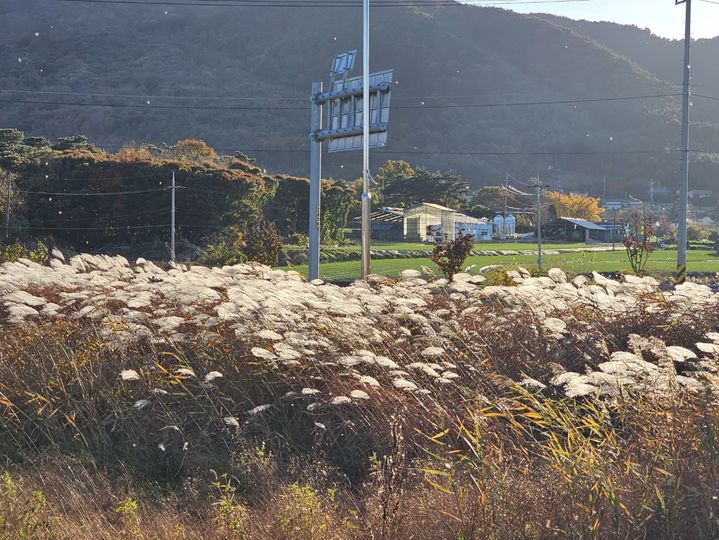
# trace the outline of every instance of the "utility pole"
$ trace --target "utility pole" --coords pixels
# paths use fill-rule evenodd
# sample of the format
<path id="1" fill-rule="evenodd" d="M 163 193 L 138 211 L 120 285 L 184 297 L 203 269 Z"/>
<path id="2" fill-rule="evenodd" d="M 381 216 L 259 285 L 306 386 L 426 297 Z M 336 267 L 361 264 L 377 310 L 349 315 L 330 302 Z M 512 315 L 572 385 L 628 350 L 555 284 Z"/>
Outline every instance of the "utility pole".
<path id="1" fill-rule="evenodd" d="M 322 82 L 314 82 L 312 86 L 311 115 L 310 164 L 310 201 L 308 234 L 309 232 L 309 266 L 308 275 L 309 281 L 319 279 L 320 251 L 320 215 L 321 179 L 321 165 L 322 141 L 313 136 L 322 128 L 322 115 L 323 105 L 314 99 L 322 93 L 323 87 Z"/>
<path id="2" fill-rule="evenodd" d="M 616 247 L 617 219 L 617 213 L 618 209 L 614 208 L 613 213 L 613 217 L 612 240 L 612 251 L 614 251 Z"/>
<path id="3" fill-rule="evenodd" d="M 6 193 L 6 201 L 5 224 L 5 243 L 9 242 L 9 228 L 11 205 L 11 187 L 10 176 L 8 172 L 5 173 Z"/>
<path id="4" fill-rule="evenodd" d="M 371 208 L 369 157 L 369 145 L 371 114 L 370 100 L 369 53 L 369 0 L 363 0 L 363 122 L 363 178 L 362 209 L 361 266 L 361 278 L 365 280 L 370 273 Z"/>
<path id="5" fill-rule="evenodd" d="M 537 263 L 540 270 L 542 267 L 542 234 L 541 211 L 541 191 L 543 186 L 540 181 L 539 171 L 537 174 L 536 180 L 533 187 L 536 187 L 536 205 L 537 227 L 538 256 Z"/>
<path id="6" fill-rule="evenodd" d="M 684 74 L 683 91 L 681 161 L 681 172 L 679 181 L 680 193 L 679 224 L 677 254 L 677 262 L 676 285 L 683 284 L 686 280 L 687 242 L 687 221 L 689 174 L 689 118 L 690 96 L 690 74 L 691 28 L 691 0 L 675 0 L 675 5 L 686 4 L 685 23 L 684 61 L 683 70 Z"/>
<path id="7" fill-rule="evenodd" d="M 170 248 L 171 262 L 176 262 L 175 237 L 175 228 L 176 206 L 176 200 L 175 196 L 176 192 L 176 183 L 175 174 L 173 171 L 172 175 L 171 194 L 171 237 Z"/>
<path id="8" fill-rule="evenodd" d="M 652 179 L 649 184 L 650 186 L 650 214 L 653 218 L 654 212 L 654 191 L 653 186 L 654 188 L 655 181 Z"/>
<path id="9" fill-rule="evenodd" d="M 605 206 L 606 204 L 606 179 L 607 181 L 606 175 L 604 175 L 603 180 L 603 197 L 602 202 Z"/>
<path id="10" fill-rule="evenodd" d="M 504 193 L 504 203 L 503 222 L 502 229 L 501 240 L 506 240 L 508 230 L 507 225 L 508 196 L 509 180 L 509 173 L 507 172 L 505 176 Z"/>

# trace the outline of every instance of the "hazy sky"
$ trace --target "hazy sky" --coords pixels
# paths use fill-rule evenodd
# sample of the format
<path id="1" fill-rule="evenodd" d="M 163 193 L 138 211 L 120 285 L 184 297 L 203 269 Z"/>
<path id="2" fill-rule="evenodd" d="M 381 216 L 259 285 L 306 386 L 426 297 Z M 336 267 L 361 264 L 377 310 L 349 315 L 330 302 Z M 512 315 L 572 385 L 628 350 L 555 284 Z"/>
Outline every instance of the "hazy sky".
<path id="1" fill-rule="evenodd" d="M 565 16 L 576 19 L 603 20 L 635 25 L 641 28 L 648 28 L 654 33 L 663 37 L 683 39 L 684 31 L 684 5 L 676 6 L 673 0 L 596 0 L 559 3 L 528 3 L 522 4 L 522 0 L 499 0 L 496 6 L 524 13 L 542 12 Z M 719 36 L 719 4 L 714 4 L 700 0 L 693 0 L 692 7 L 692 34 L 695 39 Z M 489 0 L 482 0 L 475 2 L 484 5 L 493 5 Z M 507 5 L 513 1 L 517 1 L 517 6 Z M 470 4 L 474 0 L 465 0 Z"/>

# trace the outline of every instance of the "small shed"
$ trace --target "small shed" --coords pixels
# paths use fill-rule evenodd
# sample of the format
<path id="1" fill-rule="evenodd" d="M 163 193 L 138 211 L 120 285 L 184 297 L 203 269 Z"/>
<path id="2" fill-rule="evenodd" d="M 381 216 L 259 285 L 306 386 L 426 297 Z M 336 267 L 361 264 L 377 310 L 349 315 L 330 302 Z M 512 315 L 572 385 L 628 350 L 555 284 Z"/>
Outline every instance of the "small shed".
<path id="1" fill-rule="evenodd" d="M 543 228 L 543 236 L 556 240 L 572 242 L 605 242 L 609 241 L 610 230 L 598 224 L 583 219 L 567 217 L 561 217 L 546 224 Z"/>

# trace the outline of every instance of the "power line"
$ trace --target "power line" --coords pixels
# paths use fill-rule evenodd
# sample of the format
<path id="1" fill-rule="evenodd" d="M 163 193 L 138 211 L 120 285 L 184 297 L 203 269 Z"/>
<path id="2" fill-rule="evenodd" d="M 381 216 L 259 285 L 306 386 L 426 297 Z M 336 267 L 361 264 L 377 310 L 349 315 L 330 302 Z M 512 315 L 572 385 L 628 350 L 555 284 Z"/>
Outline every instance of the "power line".
<path id="1" fill-rule="evenodd" d="M 665 149 L 658 150 L 592 151 L 440 151 L 407 149 L 389 150 L 377 150 L 374 154 L 400 155 L 431 155 L 464 156 L 580 156 L 603 155 L 656 155 L 676 153 L 678 149 Z M 307 154 L 306 149 L 290 148 L 245 148 L 239 147 L 234 149 L 224 148 L 212 148 L 218 152 L 232 152 L 255 153 L 267 152 L 274 153 L 288 153 Z M 117 151 L 126 148 L 143 148 L 143 145 L 133 146 L 113 146 L 97 144 L 98 148 L 102 150 L 113 150 Z M 712 154 L 718 152 L 694 150 L 693 153 L 708 153 Z"/>
<path id="2" fill-rule="evenodd" d="M 308 111 L 310 106 L 223 106 L 201 105 L 155 105 L 150 103 L 146 104 L 109 104 L 68 102 L 19 99 L 0 99 L 0 103 L 85 107 L 114 108 L 201 110 L 218 110 L 223 111 L 246 110 L 252 111 L 271 110 L 278 110 L 282 111 L 293 110 Z M 446 109 L 483 108 L 494 108 L 524 106 L 540 106 L 570 104 L 599 103 L 617 102 L 677 97 L 681 94 L 651 94 L 649 95 L 623 96 L 599 98 L 589 98 L 554 100 L 513 102 L 455 104 L 433 105 L 403 105 L 392 107 L 397 110 Z"/>
<path id="3" fill-rule="evenodd" d="M 508 178 L 510 178 L 515 182 L 525 187 L 534 187 L 534 185 L 526 182 L 521 181 L 512 176 L 511 174 L 507 173 Z"/>
<path id="4" fill-rule="evenodd" d="M 410 154 L 447 155 L 488 156 L 576 156 L 599 155 L 617 154 L 622 155 L 647 155 L 666 154 L 676 152 L 677 150 L 665 150 L 649 150 L 625 151 L 612 152 L 608 151 L 540 151 L 526 152 L 518 151 L 474 152 L 469 151 L 465 152 L 420 151 L 408 151 L 404 150 L 386 151 L 376 151 L 375 154 Z"/>
<path id="5" fill-rule="evenodd" d="M 171 209 L 163 209 L 161 210 L 149 210 L 144 212 L 140 212 L 132 214 L 112 215 L 80 217 L 74 218 L 69 218 L 54 220 L 47 220 L 43 219 L 42 222 L 46 224 L 51 223 L 59 224 L 75 222 L 96 221 L 103 219 L 113 220 L 147 216 L 152 215 L 169 214 Z"/>
<path id="6" fill-rule="evenodd" d="M 126 195 L 143 194 L 161 192 L 167 191 L 172 188 L 159 188 L 161 189 L 127 191 L 109 192 L 94 192 L 90 193 L 86 192 L 56 192 L 34 191 L 26 191 L 20 190 L 19 193 L 30 195 L 57 196 L 79 197 L 84 196 L 88 197 L 101 196 L 111 196 Z"/>
<path id="7" fill-rule="evenodd" d="M 43 227 L 39 226 L 21 227 L 10 227 L 10 229 L 17 230 L 33 230 L 56 231 L 124 231 L 129 229 L 133 230 L 150 229 L 166 229 L 170 227 L 170 225 L 123 225 L 121 226 L 91 227 Z M 204 225 L 181 224 L 177 224 L 176 227 L 211 230 L 218 230 L 223 227 L 219 226 L 216 227 Z"/>
<path id="8" fill-rule="evenodd" d="M 559 100 L 534 101 L 522 102 L 512 102 L 481 104 L 458 104 L 436 105 L 402 106 L 393 107 L 393 109 L 413 109 L 454 108 L 494 107 L 531 106 L 546 105 L 569 104 L 596 103 L 626 101 L 673 97 L 677 97 L 682 94 L 673 94 L 659 94 L 628 96 L 599 98 L 592 98 Z"/>
<path id="9" fill-rule="evenodd" d="M 247 107 L 241 106 L 229 107 L 202 105 L 159 105 L 147 104 L 143 105 L 137 104 L 108 104 L 69 102 L 30 100 L 7 99 L 0 99 L 0 103 L 11 103 L 41 105 L 64 106 L 96 107 L 105 108 L 128 108 L 151 109 L 170 109 L 193 110 L 248 110 L 252 111 L 269 110 L 299 110 L 306 111 L 310 107 L 284 106 L 253 106 Z"/>
<path id="10" fill-rule="evenodd" d="M 673 148 L 666 148 L 658 150 L 625 150 L 617 151 L 613 150 L 595 151 L 505 151 L 451 151 L 408 149 L 386 150 L 378 150 L 374 154 L 399 155 L 428 155 L 451 156 L 575 156 L 612 155 L 659 155 L 676 153 L 680 150 Z M 270 153 L 290 153 L 305 154 L 307 150 L 299 148 L 245 148 L 239 146 L 235 148 L 212 148 L 217 152 Z M 67 178 L 72 181 L 83 180 L 93 181 L 135 179 L 149 179 L 163 177 L 165 173 L 157 173 L 150 175 L 143 175 L 119 177 L 114 176 L 86 178 Z M 92 143 L 100 151 L 117 151 L 127 148 L 144 148 L 155 143 L 130 144 L 122 146 L 115 146 Z M 696 149 L 689 152 L 696 154 L 717 154 L 719 150 L 700 150 Z M 35 178 L 34 181 L 43 181 L 48 179 Z M 522 182 L 512 177 L 516 182 Z M 196 189 L 186 187 L 182 189 Z"/>
<path id="11" fill-rule="evenodd" d="M 110 175 L 106 177 L 72 178 L 63 178 L 59 180 L 68 180 L 72 181 L 81 180 L 96 181 L 119 180 L 142 179 L 151 179 L 165 176 L 165 173 L 157 173 L 155 174 L 147 175 L 123 176 L 119 177 Z M 49 175 L 45 178 L 28 178 L 27 180 L 39 182 L 46 181 L 53 177 Z"/>
<path id="12" fill-rule="evenodd" d="M 206 100 L 211 101 L 292 101 L 307 103 L 307 97 L 289 96 L 246 97 L 230 96 L 190 95 L 148 94 L 138 94 L 91 92 L 86 92 L 51 90 L 9 89 L 0 89 L 2 93 L 31 95 L 35 94 L 42 95 L 109 98 L 132 99 Z M 501 92 L 503 93 L 483 94 L 479 93 L 458 95 L 441 94 L 419 95 L 402 95 L 393 97 L 393 101 L 402 100 L 409 100 L 462 99 L 495 96 L 505 96 L 509 95 L 522 96 L 532 95 L 527 93 L 515 93 Z M 681 85 L 669 85 L 678 88 Z M 138 105 L 143 107 L 146 105 Z"/>
<path id="13" fill-rule="evenodd" d="M 68 96 L 93 97 L 157 99 L 196 100 L 216 100 L 239 101 L 297 101 L 308 102 L 307 97 L 284 97 L 280 96 L 274 97 L 243 97 L 221 96 L 190 96 L 168 95 L 136 94 L 127 94 L 107 93 L 85 92 L 59 91 L 41 90 L 8 89 L 0 89 L 0 92 L 19 94 L 34 94 L 49 95 Z"/>
<path id="14" fill-rule="evenodd" d="M 229 189 L 226 191 L 209 189 L 201 188 L 191 188 L 187 187 L 189 188 L 184 188 L 185 190 L 195 192 L 209 193 L 226 195 L 230 195 L 232 194 Z"/>
<path id="15" fill-rule="evenodd" d="M 62 231 L 79 231 L 102 230 L 115 230 L 119 231 L 131 229 L 135 230 L 140 229 L 158 229 L 162 228 L 165 229 L 169 227 L 169 225 L 129 225 L 125 226 L 91 227 L 40 227 L 36 226 L 28 227 L 10 227 L 11 229 L 18 230 L 42 230 L 51 231 L 55 230 Z"/>
<path id="16" fill-rule="evenodd" d="M 343 3 L 338 0 L 332 0 L 328 2 L 322 2 L 318 0 L 313 0 L 309 3 L 294 3 L 289 0 L 284 0 L 280 2 L 269 3 L 269 0 L 262 0 L 255 2 L 248 0 L 241 0 L 237 2 L 223 1 L 172 1 L 158 0 L 154 1 L 132 0 L 60 0 L 61 2 L 76 3 L 107 4 L 137 5 L 150 6 L 156 5 L 163 6 L 193 6 L 216 7 L 247 7 L 270 8 L 361 8 L 362 3 Z M 399 1 L 380 3 L 372 7 L 391 8 L 416 7 L 491 7 L 502 5 L 547 4 L 582 3 L 589 2 L 594 0 L 523 0 L 519 1 L 501 0 L 492 1 L 486 4 L 452 2 L 439 0 L 432 0 L 425 2 L 414 0 L 412 1 Z"/>
<path id="17" fill-rule="evenodd" d="M 515 4 L 536 3 L 529 0 L 466 0 L 462 1 L 456 0 L 373 0 L 373 7 L 394 6 L 398 4 L 410 6 L 418 6 L 427 5 L 431 6 L 440 5 L 457 6 L 482 7 L 488 4 Z M 282 0 L 282 2 L 289 4 L 307 5 L 308 3 L 315 4 L 346 5 L 357 6 L 361 6 L 361 1 L 357 0 Z M 202 3 L 214 2 L 221 1 L 228 4 L 269 4 L 276 3 L 269 0 L 195 0 Z M 593 1 L 591 0 L 564 0 L 561 2 L 554 0 L 550 3 L 561 3 L 580 1 Z"/>
<path id="18" fill-rule="evenodd" d="M 695 93 L 691 95 L 694 97 L 698 97 L 704 99 L 715 101 L 719 101 L 719 97 L 709 96 L 710 95 L 697 94 Z M 719 4 L 719 2 L 716 3 Z"/>

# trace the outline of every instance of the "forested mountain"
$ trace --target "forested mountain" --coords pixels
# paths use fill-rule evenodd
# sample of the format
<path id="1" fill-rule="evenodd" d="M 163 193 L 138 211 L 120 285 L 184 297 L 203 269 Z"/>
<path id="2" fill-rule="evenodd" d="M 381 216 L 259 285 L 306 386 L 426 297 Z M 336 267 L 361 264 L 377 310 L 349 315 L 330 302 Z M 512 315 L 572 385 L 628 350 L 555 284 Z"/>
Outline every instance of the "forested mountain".
<path id="1" fill-rule="evenodd" d="M 661 79 L 668 81 L 678 86 L 682 85 L 682 74 L 681 67 L 684 50 L 682 41 L 666 39 L 653 34 L 647 29 L 641 29 L 635 26 L 614 24 L 608 22 L 580 21 L 548 15 L 539 16 L 550 22 L 564 26 L 576 32 L 589 37 L 637 63 Z M 719 89 L 719 69 L 717 69 L 717 58 L 719 58 L 719 38 L 695 40 L 692 45 L 692 83 L 697 93 L 701 93 L 705 90 L 713 90 L 715 95 Z M 682 20 L 678 15 L 676 23 L 681 24 Z"/>
<path id="2" fill-rule="evenodd" d="M 456 168 L 473 186 L 497 183 L 507 170 L 518 179 L 539 173 L 550 181 L 561 175 L 563 185 L 600 193 L 602 176 L 607 176 L 609 193 L 643 192 L 650 178 L 673 186 L 678 158 L 680 100 L 676 97 L 648 97 L 678 93 L 682 43 L 659 39 L 637 28 L 577 22 L 545 16 L 525 16 L 501 9 L 468 6 L 395 8 L 377 6 L 372 13 L 372 69 L 396 69 L 389 148 L 373 155 L 374 169 L 385 159 L 404 159 L 436 169 Z M 119 147 L 131 141 L 160 144 L 185 138 L 204 139 L 216 148 L 253 154 L 263 168 L 306 175 L 309 120 L 307 101 L 312 80 L 327 80 L 330 60 L 339 51 L 360 47 L 360 9 L 280 7 L 121 5 L 50 0 L 2 0 L 0 12 L 0 125 L 52 137 L 84 133 L 105 148 Z M 706 151 L 719 150 L 719 102 L 695 99 L 693 145 Z M 719 39 L 697 44 L 696 81 L 719 85 L 719 70 L 710 59 Z M 719 156 L 694 155 L 692 184 L 708 188 L 719 174 Z M 359 175 L 359 155 L 326 155 L 324 172 L 328 176 L 353 178 Z M 508 103 L 528 103 L 532 105 L 497 106 Z M 609 101 L 605 98 L 637 98 Z"/>

